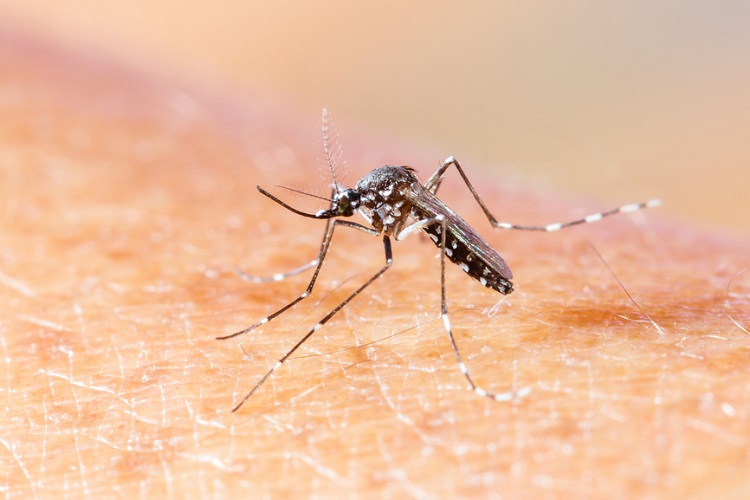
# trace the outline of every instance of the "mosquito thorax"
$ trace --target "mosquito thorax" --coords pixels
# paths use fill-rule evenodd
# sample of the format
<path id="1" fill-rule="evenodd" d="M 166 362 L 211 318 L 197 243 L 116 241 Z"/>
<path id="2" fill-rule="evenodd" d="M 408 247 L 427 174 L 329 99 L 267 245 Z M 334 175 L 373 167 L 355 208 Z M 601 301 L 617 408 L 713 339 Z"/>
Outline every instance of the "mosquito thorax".
<path id="1" fill-rule="evenodd" d="M 364 196 L 370 194 L 384 202 L 393 201 L 392 196 L 403 197 L 403 188 L 408 188 L 413 183 L 418 181 L 413 169 L 409 167 L 395 166 L 386 166 L 373 170 L 361 178 L 354 188 Z"/>
<path id="2" fill-rule="evenodd" d="M 398 234 L 405 225 L 410 214 L 411 204 L 409 197 L 414 183 L 419 182 L 412 168 L 397 166 L 384 166 L 368 173 L 359 180 L 355 187 L 361 196 L 361 210 L 367 219 L 377 231 L 386 235 Z"/>

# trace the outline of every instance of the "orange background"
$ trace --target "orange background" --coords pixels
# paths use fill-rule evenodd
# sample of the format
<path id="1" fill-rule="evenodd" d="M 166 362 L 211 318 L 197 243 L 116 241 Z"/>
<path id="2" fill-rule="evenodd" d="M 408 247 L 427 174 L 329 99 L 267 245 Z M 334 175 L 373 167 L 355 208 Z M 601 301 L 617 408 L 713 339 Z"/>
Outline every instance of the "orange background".
<path id="1" fill-rule="evenodd" d="M 452 153 L 468 164 L 486 164 L 532 181 L 608 199 L 611 205 L 659 196 L 665 200 L 664 211 L 688 216 L 696 222 L 750 230 L 745 197 L 750 190 L 750 60 L 750 3 L 620 1 L 530 2 L 465 2 L 460 6 L 445 2 L 347 2 L 339 0 L 308 2 L 255 2 L 227 0 L 217 4 L 163 0 L 122 2 L 109 0 L 58 2 L 48 0 L 0 1 L 1 28 L 40 31 L 64 44 L 100 52 L 161 70 L 190 72 L 208 83 L 264 95 L 298 109 L 314 123 L 322 105 L 328 104 L 345 139 L 344 123 L 382 129 L 434 153 L 435 162 Z M 360 174 L 374 167 L 351 166 Z"/>

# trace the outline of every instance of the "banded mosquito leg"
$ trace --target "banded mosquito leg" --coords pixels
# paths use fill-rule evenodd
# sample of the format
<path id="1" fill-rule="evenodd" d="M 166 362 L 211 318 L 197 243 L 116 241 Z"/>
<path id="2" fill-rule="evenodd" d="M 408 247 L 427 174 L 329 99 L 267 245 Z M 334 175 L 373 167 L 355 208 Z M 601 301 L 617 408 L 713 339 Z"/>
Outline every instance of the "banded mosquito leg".
<path id="1" fill-rule="evenodd" d="M 244 280 L 256 283 L 264 283 L 280 281 L 284 280 L 290 277 L 301 273 L 315 266 L 320 262 L 317 258 L 299 267 L 287 272 L 274 274 L 270 276 L 258 276 L 249 274 L 239 267 L 234 271 L 238 276 Z"/>
<path id="2" fill-rule="evenodd" d="M 309 296 L 313 289 L 319 273 L 329 249 L 335 228 L 339 225 L 351 227 L 370 234 L 377 236 L 378 232 L 373 229 L 354 222 L 336 219 L 336 220 L 329 219 L 327 224 L 325 233 L 321 245 L 318 257 L 315 261 L 316 265 L 313 275 L 305 291 L 292 301 L 280 309 L 250 326 L 238 332 L 223 336 L 216 337 L 220 340 L 229 339 L 250 332 L 258 327 L 267 323 L 280 315 L 301 301 Z"/>
<path id="3" fill-rule="evenodd" d="M 236 412 L 266 381 L 272 374 L 286 362 L 288 358 L 337 313 L 366 288 L 386 272 L 393 262 L 392 255 L 391 243 L 388 236 L 383 236 L 386 263 L 379 271 L 369 278 L 366 282 L 353 292 L 345 299 L 329 312 L 303 337 L 288 351 L 272 367 L 250 391 L 231 411 Z M 341 223 L 345 223 L 346 221 L 335 220 L 332 224 Z M 346 223 L 349 225 L 355 223 Z"/>
<path id="4" fill-rule="evenodd" d="M 490 398 L 496 401 L 509 401 L 526 396 L 531 391 L 531 387 L 526 387 L 519 390 L 513 390 L 502 392 L 490 392 L 475 383 L 470 374 L 467 366 L 463 360 L 454 337 L 447 304 L 446 289 L 445 267 L 446 253 L 446 222 L 444 216 L 436 216 L 433 221 L 439 222 L 441 226 L 440 258 L 441 266 L 441 317 L 459 366 L 461 372 L 469 383 L 471 388 L 477 395 Z M 429 221 L 424 221 L 420 223 L 423 227 Z"/>
<path id="5" fill-rule="evenodd" d="M 299 274 L 317 265 L 320 261 L 320 256 L 317 258 L 299 267 L 287 272 L 274 274 L 270 276 L 262 276 L 250 275 L 240 268 L 236 269 L 236 274 L 241 278 L 248 281 L 256 283 L 266 283 L 270 282 L 281 281 L 297 274 Z M 257 185 L 258 190 L 263 194 L 295 213 L 300 212 L 294 209 L 266 191 Z M 324 235 L 330 230 L 332 219 L 328 219 Z M 332 189 L 331 199 L 333 200 L 335 189 Z M 301 214 L 309 217 L 312 214 Z"/>
<path id="6" fill-rule="evenodd" d="M 451 156 L 444 160 L 439 169 L 429 178 L 424 187 L 434 195 L 441 184 L 446 171 L 451 165 L 455 166 L 467 187 L 494 228 L 532 231 L 553 232 L 571 226 L 596 222 L 606 217 L 621 213 L 635 212 L 645 208 L 654 207 L 660 205 L 661 201 L 656 199 L 645 202 L 625 205 L 608 211 L 592 214 L 582 218 L 570 221 L 549 224 L 541 226 L 534 226 L 520 225 L 498 221 L 491 213 L 470 182 L 463 169 L 455 158 Z"/>

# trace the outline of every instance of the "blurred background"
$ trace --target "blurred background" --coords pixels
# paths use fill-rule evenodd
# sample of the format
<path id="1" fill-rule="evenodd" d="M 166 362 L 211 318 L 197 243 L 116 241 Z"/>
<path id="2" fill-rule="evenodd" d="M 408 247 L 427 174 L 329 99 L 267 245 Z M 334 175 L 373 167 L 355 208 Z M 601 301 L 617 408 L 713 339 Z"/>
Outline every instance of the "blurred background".
<path id="1" fill-rule="evenodd" d="M 661 196 L 667 213 L 683 215 L 696 223 L 731 228 L 750 235 L 747 198 L 750 191 L 750 1 L 669 0 L 476 2 L 318 0 L 281 2 L 230 0 L 215 3 L 168 0 L 78 0 L 70 3 L 50 0 L 0 0 L 0 29 L 22 29 L 78 50 L 92 50 L 148 67 L 171 68 L 291 107 L 317 123 L 321 106 L 327 105 L 338 122 L 383 132 L 426 151 L 434 151 L 434 164 L 420 167 L 425 173 L 450 153 L 469 164 L 495 168 L 546 187 L 621 203 Z M 375 165 L 356 168 L 362 173 Z"/>

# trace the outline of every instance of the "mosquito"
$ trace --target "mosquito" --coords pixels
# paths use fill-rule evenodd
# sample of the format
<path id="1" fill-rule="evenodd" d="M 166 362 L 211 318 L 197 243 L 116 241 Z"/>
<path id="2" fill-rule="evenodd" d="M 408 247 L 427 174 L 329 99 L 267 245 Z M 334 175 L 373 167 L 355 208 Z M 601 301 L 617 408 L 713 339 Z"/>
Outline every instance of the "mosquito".
<path id="1" fill-rule="evenodd" d="M 659 205 L 660 200 L 631 204 L 571 221 L 540 226 L 529 226 L 500 222 L 494 217 L 476 191 L 458 161 L 451 155 L 425 183 L 421 184 L 414 169 L 406 166 L 386 166 L 373 170 L 360 179 L 353 188 L 344 187 L 336 181 L 328 129 L 328 112 L 323 109 L 323 146 L 328 166 L 333 182 L 329 208 L 310 213 L 294 208 L 258 185 L 259 192 L 284 208 L 302 217 L 327 221 L 317 259 L 287 273 L 260 278 L 241 273 L 245 278 L 255 282 L 280 281 L 314 267 L 314 271 L 305 291 L 285 306 L 241 331 L 216 338 L 229 339 L 248 333 L 278 317 L 311 294 L 331 244 L 335 230 L 340 227 L 351 228 L 382 239 L 386 264 L 321 319 L 290 349 L 279 359 L 231 411 L 236 412 L 303 344 L 351 301 L 386 272 L 393 263 L 391 239 L 400 241 L 417 232 L 424 231 L 440 250 L 441 318 L 461 372 L 473 393 L 497 401 L 509 401 L 523 397 L 531 391 L 531 387 L 501 392 L 489 392 L 474 381 L 456 343 L 451 325 L 446 295 L 445 272 L 446 258 L 482 285 L 505 295 L 513 291 L 512 272 L 503 258 L 465 221 L 436 196 L 447 170 L 454 167 L 491 224 L 493 228 L 530 231 L 552 232 L 576 225 L 591 223 L 616 214 L 632 212 Z M 346 220 L 357 213 L 363 216 L 367 224 Z"/>

